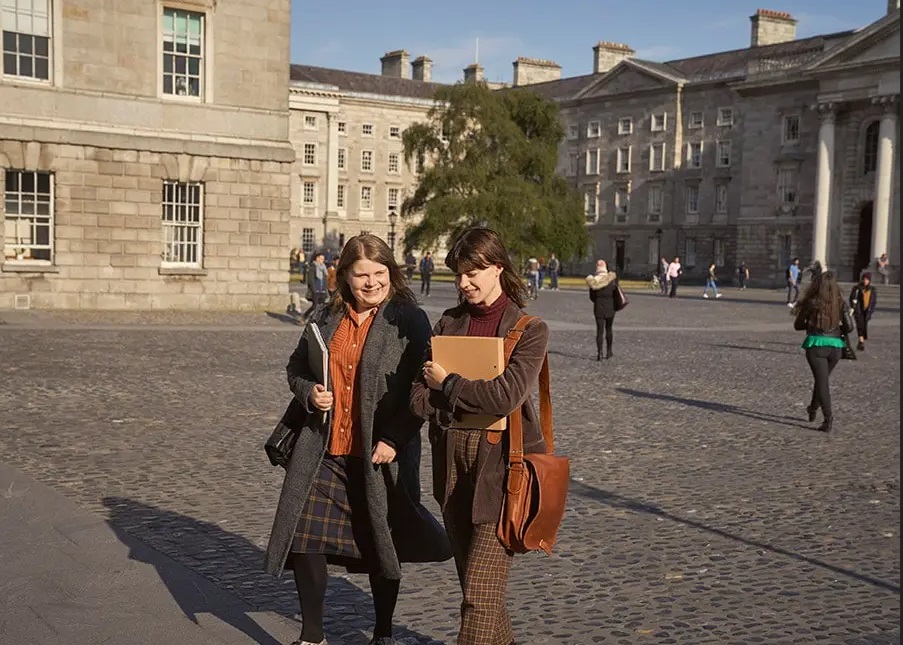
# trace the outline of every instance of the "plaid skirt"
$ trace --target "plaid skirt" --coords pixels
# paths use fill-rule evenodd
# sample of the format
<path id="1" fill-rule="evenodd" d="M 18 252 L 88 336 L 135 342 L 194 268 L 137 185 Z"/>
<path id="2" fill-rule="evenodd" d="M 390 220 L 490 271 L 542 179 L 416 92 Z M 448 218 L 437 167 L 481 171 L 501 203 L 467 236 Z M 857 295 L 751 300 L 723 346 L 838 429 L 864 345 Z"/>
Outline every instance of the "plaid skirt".
<path id="1" fill-rule="evenodd" d="M 302 554 L 325 554 L 328 563 L 346 567 L 350 572 L 361 573 L 377 572 L 379 567 L 375 552 L 369 511 L 367 506 L 363 473 L 364 460 L 356 457 L 334 456 L 327 454 L 323 458 L 298 522 L 290 549 L 291 553 Z"/>

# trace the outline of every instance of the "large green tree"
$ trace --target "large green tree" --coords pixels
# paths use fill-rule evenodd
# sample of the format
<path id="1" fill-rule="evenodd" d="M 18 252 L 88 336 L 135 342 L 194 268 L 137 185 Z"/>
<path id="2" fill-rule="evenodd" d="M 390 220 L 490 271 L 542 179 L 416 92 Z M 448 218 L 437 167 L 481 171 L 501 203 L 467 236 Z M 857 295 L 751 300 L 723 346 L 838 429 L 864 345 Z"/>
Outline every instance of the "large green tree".
<path id="1" fill-rule="evenodd" d="M 429 248 L 471 226 L 484 225 L 499 231 L 512 254 L 519 257 L 557 253 L 563 259 L 583 256 L 588 244 L 582 200 L 556 172 L 559 144 L 563 137 L 557 105 L 528 90 L 492 91 L 483 82 L 442 87 L 435 95 L 436 104 L 427 115 L 427 121 L 408 127 L 403 138 L 406 161 L 417 166 L 419 183 L 413 194 L 404 201 L 401 213 L 403 218 L 422 217 L 409 227 L 405 237 L 405 248 Z"/>

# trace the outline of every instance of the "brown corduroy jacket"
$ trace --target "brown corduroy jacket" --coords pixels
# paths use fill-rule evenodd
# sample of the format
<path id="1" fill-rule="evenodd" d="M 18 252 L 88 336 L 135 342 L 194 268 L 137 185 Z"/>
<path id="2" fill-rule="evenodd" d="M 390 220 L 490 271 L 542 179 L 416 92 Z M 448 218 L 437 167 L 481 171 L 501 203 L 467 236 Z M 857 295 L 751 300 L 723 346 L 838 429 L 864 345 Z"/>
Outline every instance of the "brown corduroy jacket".
<path id="1" fill-rule="evenodd" d="M 537 413 L 530 396 L 536 387 L 548 344 L 549 329 L 542 320 L 531 323 L 516 346 L 504 373 L 491 381 L 466 379 L 457 375 L 450 375 L 441 391 L 429 389 L 420 374 L 414 382 L 411 393 L 411 412 L 430 422 L 429 438 L 432 446 L 434 496 L 444 511 L 449 495 L 448 485 L 450 470 L 453 466 L 454 434 L 447 429 L 456 413 L 486 413 L 504 417 L 520 406 L 523 416 L 525 453 L 545 452 L 545 445 Z M 477 476 L 474 494 L 472 520 L 474 524 L 498 522 L 503 499 L 508 450 L 508 439 L 505 433 L 501 442 L 494 444 L 487 441 L 487 433 L 483 432 L 477 455 Z M 463 336 L 467 334 L 470 316 L 464 304 L 444 312 L 434 329 L 434 335 Z M 510 303 L 502 317 L 497 336 L 504 337 L 524 313 L 516 304 Z"/>

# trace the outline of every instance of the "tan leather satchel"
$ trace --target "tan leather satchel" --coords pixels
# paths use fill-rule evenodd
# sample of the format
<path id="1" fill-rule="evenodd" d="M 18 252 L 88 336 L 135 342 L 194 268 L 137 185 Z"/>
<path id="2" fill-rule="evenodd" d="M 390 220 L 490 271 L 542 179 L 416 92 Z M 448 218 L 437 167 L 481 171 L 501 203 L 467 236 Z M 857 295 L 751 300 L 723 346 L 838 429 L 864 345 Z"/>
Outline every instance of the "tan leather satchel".
<path id="1" fill-rule="evenodd" d="M 569 458 L 553 455 L 554 443 L 548 358 L 546 353 L 539 378 L 541 426 L 547 453 L 523 454 L 523 421 L 521 407 L 516 408 L 508 417 L 509 451 L 505 495 L 497 531 L 498 538 L 508 550 L 517 553 L 541 550 L 550 555 L 557 537 L 557 533 L 564 514 L 569 483 Z M 537 319 L 533 316 L 523 315 L 505 337 L 505 360 L 507 365 L 517 343 L 530 323 Z"/>

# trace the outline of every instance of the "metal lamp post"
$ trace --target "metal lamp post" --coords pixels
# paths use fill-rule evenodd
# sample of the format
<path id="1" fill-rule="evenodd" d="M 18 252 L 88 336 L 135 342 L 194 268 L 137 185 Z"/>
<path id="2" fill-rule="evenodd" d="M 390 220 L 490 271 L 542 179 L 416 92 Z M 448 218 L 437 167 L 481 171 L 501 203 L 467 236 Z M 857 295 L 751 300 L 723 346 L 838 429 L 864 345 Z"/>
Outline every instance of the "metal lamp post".
<path id="1" fill-rule="evenodd" d="M 398 216 L 396 211 L 394 207 L 391 207 L 388 214 L 388 219 L 390 227 L 390 246 L 394 256 L 396 244 L 395 235 L 395 229 Z"/>

